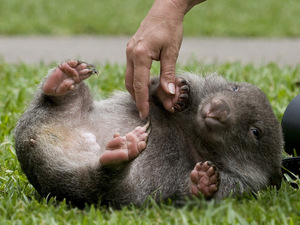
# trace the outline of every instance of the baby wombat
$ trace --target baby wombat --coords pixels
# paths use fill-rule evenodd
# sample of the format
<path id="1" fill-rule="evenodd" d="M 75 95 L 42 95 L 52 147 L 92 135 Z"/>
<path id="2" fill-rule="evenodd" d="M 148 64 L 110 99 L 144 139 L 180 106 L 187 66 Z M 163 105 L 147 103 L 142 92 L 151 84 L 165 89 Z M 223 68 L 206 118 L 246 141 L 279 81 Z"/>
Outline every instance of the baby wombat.
<path id="1" fill-rule="evenodd" d="M 281 155 L 283 147 L 283 140 L 280 126 L 264 93 L 249 83 L 232 83 L 217 75 L 202 77 L 186 73 L 181 74 L 176 80 L 176 94 L 172 97 L 173 112 L 166 111 L 158 94 L 159 86 L 159 78 L 155 77 L 151 79 L 150 92 L 150 110 L 149 119 L 141 120 L 134 101 L 128 93 L 116 93 L 110 99 L 95 101 L 83 81 L 96 71 L 92 65 L 71 59 L 52 70 L 41 84 L 32 103 L 17 124 L 15 131 L 16 152 L 22 168 L 29 180 L 42 196 L 55 196 L 59 199 L 65 198 L 77 205 L 85 203 L 96 203 L 121 205 L 132 204 L 141 205 L 150 196 L 158 201 L 171 198 L 175 199 L 203 195 L 207 198 L 221 199 L 231 194 L 235 196 L 247 192 L 255 192 L 269 185 L 281 185 Z"/>

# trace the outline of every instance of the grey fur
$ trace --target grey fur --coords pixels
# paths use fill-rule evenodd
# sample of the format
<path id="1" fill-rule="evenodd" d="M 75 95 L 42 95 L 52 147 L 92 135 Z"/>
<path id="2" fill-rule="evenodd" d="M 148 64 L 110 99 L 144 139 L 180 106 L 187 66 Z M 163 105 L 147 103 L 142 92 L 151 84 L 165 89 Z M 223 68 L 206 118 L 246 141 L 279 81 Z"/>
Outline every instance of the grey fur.
<path id="1" fill-rule="evenodd" d="M 100 101 L 94 101 L 87 87 L 83 82 L 77 85 L 74 90 L 61 97 L 44 96 L 41 90 L 42 82 L 30 106 L 20 119 L 15 129 L 16 152 L 22 168 L 29 180 L 42 196 L 56 196 L 60 199 L 65 198 L 80 206 L 83 202 L 96 203 L 101 199 L 103 203 L 111 203 L 119 205 L 134 204 L 141 205 L 151 194 L 156 200 L 171 198 L 182 198 L 190 196 L 190 174 L 197 162 L 211 161 L 217 167 L 219 174 L 219 190 L 212 196 L 217 199 L 221 199 L 231 194 L 240 194 L 246 191 L 257 191 L 271 184 L 280 184 L 281 178 L 281 155 L 283 147 L 282 133 L 278 122 L 264 93 L 254 86 L 246 83 L 232 83 L 217 75 L 202 77 L 186 73 L 179 75 L 186 80 L 190 88 L 190 92 L 187 109 L 173 114 L 166 111 L 156 95 L 156 90 L 158 83 L 158 78 L 153 78 L 151 82 L 150 99 L 150 115 L 152 126 L 152 130 L 148 140 L 147 148 L 135 159 L 119 165 L 108 167 L 100 166 L 99 157 L 104 150 L 107 142 L 112 139 L 114 133 L 119 132 L 122 136 L 139 126 L 144 125 L 148 120 L 141 120 L 134 102 L 128 93 L 116 93 L 111 98 Z M 234 116 L 232 120 L 224 127 L 212 132 L 200 127 L 199 116 L 203 107 L 216 96 L 220 96 L 227 101 Z M 260 131 L 260 137 L 256 139 L 250 129 L 258 124 Z M 90 133 L 95 134 L 98 146 L 84 137 Z M 232 87 L 238 87 L 239 91 L 234 91 Z"/>

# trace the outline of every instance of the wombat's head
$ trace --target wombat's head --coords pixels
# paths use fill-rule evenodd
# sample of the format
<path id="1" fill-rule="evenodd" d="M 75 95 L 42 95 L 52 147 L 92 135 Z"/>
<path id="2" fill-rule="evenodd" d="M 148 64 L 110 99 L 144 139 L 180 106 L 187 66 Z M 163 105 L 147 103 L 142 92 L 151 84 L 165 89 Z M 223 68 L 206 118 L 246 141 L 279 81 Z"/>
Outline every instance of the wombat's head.
<path id="1" fill-rule="evenodd" d="M 274 114 L 270 104 L 265 94 L 259 88 L 247 83 L 235 83 L 229 82 L 218 76 L 210 76 L 206 78 L 204 97 L 199 106 L 197 116 L 197 123 L 199 127 L 199 135 L 202 143 L 221 157 L 226 157 L 236 159 L 238 165 L 255 163 L 270 174 L 275 170 L 277 174 L 280 169 L 281 155 L 283 147 L 283 139 L 280 125 Z"/>

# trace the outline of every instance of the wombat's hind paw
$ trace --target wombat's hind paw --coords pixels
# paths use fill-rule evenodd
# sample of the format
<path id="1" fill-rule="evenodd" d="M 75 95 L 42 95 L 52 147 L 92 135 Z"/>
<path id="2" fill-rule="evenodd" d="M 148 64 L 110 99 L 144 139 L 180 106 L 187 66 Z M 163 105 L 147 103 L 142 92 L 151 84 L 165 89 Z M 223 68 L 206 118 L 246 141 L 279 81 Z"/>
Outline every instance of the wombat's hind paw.
<path id="1" fill-rule="evenodd" d="M 100 162 L 103 166 L 116 164 L 128 161 L 137 157 L 146 147 L 146 140 L 148 136 L 147 130 L 148 126 L 143 126 L 145 127 L 137 127 L 131 132 L 122 137 L 117 133 L 115 134 L 113 139 L 109 142 L 108 143 L 106 147 L 106 151 L 100 156 Z"/>
<path id="2" fill-rule="evenodd" d="M 190 175 L 191 181 L 191 193 L 196 196 L 198 197 L 201 192 L 205 197 L 206 198 L 211 198 L 213 195 L 218 189 L 218 185 L 219 175 L 217 170 L 215 166 L 209 161 L 204 162 L 206 163 L 199 162 L 201 163 L 197 163 Z"/>
<path id="3" fill-rule="evenodd" d="M 66 94 L 69 91 L 74 89 L 75 88 L 75 84 L 79 83 L 93 74 L 98 73 L 94 65 L 90 64 L 77 60 L 70 60 L 61 64 L 48 76 L 46 81 L 43 87 L 43 93 L 46 95 L 58 96 Z"/>

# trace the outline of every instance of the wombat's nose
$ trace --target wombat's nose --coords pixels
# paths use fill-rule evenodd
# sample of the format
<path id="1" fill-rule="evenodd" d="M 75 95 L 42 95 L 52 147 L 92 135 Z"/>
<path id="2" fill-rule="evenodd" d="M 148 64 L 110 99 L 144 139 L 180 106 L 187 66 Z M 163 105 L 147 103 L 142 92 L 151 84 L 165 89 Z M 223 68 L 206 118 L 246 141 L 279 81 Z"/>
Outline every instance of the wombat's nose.
<path id="1" fill-rule="evenodd" d="M 225 100 L 224 99 L 219 97 L 215 97 L 208 103 L 203 107 L 202 111 L 202 115 L 207 125 L 208 126 L 212 128 L 215 126 L 217 126 L 224 125 L 227 121 L 229 117 L 230 111 L 229 103 Z"/>

